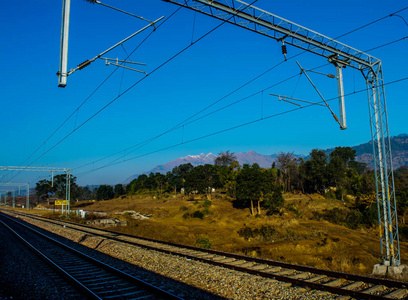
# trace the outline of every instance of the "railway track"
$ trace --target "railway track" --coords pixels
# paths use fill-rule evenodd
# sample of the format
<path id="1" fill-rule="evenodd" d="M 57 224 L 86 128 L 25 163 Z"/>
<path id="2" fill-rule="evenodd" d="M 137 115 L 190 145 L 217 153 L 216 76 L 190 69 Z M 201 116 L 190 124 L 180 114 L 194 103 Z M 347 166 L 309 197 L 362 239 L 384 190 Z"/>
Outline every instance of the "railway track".
<path id="1" fill-rule="evenodd" d="M 62 243 L 51 237 L 31 227 L 26 225 L 15 219 L 2 215 L 0 221 L 1 225 L 9 230 L 34 252 L 50 265 L 76 289 L 88 299 L 182 299 L 162 289 L 133 276 L 105 263 Z"/>
<path id="2" fill-rule="evenodd" d="M 26 213 L 20 214 L 38 221 L 45 222 L 79 231 L 86 235 L 97 236 L 116 241 L 170 254 L 176 255 L 214 265 L 268 278 L 290 283 L 296 286 L 301 286 L 317 290 L 326 291 L 335 294 L 358 299 L 408 299 L 408 283 L 331 271 L 296 265 L 280 262 L 228 253 L 207 249 L 203 249 L 195 247 L 163 242 L 151 239 L 137 237 L 112 231 L 99 229 L 84 225 L 57 220 L 52 220 Z"/>

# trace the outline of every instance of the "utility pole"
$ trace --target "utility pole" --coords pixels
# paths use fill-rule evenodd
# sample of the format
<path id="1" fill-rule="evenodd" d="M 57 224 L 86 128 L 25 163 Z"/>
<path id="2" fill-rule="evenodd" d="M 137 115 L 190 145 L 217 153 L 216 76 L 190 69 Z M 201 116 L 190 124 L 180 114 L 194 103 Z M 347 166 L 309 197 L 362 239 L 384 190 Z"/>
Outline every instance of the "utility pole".
<path id="1" fill-rule="evenodd" d="M 0 171 L 20 171 L 43 172 L 51 172 L 53 178 L 54 172 L 65 172 L 66 176 L 66 189 L 65 200 L 62 205 L 62 211 L 64 211 L 64 205 L 65 207 L 65 212 L 67 216 L 70 212 L 70 198 L 71 192 L 70 194 L 71 178 L 71 169 L 69 168 L 42 167 L 33 167 L 13 166 L 0 166 Z M 28 210 L 29 208 L 29 186 L 27 183 L 27 189 L 26 204 Z M 0 187 L 3 185 L 14 185 L 11 183 L 0 183 Z"/>

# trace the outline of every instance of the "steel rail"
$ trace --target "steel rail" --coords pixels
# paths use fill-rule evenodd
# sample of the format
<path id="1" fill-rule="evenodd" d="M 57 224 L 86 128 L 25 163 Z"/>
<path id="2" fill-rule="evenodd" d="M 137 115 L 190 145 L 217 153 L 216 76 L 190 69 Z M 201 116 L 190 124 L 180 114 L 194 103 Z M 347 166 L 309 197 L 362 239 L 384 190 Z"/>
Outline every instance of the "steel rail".
<path id="1" fill-rule="evenodd" d="M 50 259 L 40 251 L 36 248 L 29 242 L 20 235 L 14 230 L 2 221 L 0 219 L 0 223 L 11 232 L 21 241 L 27 246 L 38 256 L 47 263 L 67 280 L 72 283 L 74 287 L 78 288 L 84 293 L 91 299 L 102 299 L 99 297 L 85 286 L 69 274 Z"/>
<path id="2" fill-rule="evenodd" d="M 2 214 L 0 215 L 14 222 L 37 234 L 51 242 L 80 257 L 103 269 L 116 275 L 121 278 L 126 280 L 160 297 L 167 299 L 181 300 L 181 298 L 170 293 L 147 282 L 137 278 L 129 274 L 92 257 L 79 251 L 40 232 L 27 225 L 23 224 L 12 217 Z M 15 234 L 40 256 L 60 272 L 64 277 L 77 286 L 87 294 L 87 296 L 93 299 L 103 299 L 93 292 L 51 260 L 18 234 L 2 221 L 0 219 L 0 222 Z"/>
<path id="3" fill-rule="evenodd" d="M 362 282 L 377 285 L 381 285 L 392 288 L 407 289 L 408 283 L 397 281 L 351 274 L 334 271 L 320 269 L 277 261 L 270 260 L 225 252 L 209 249 L 205 249 L 192 246 L 178 244 L 170 242 L 165 242 L 153 239 L 141 237 L 110 230 L 102 229 L 67 221 L 56 221 L 30 214 L 24 213 L 20 215 L 61 226 L 97 236 L 99 236 L 127 244 L 139 246 L 148 249 L 164 253 L 186 257 L 186 258 L 243 272 L 294 284 L 295 285 L 308 287 L 341 295 L 347 295 L 363 299 L 386 299 L 384 296 L 368 294 L 360 291 L 347 290 L 341 287 L 334 287 L 323 284 L 272 273 L 262 272 L 262 270 L 255 270 L 245 267 L 236 266 L 218 261 L 216 261 L 211 258 L 200 257 L 201 255 L 196 255 L 183 252 L 185 250 L 196 251 L 202 253 L 215 255 L 222 257 L 267 265 L 273 267 L 277 267 L 331 277 L 335 279 L 343 279 L 356 282 Z M 125 237 L 142 240 L 143 241 L 158 244 L 156 245 L 151 245 L 141 242 L 125 240 L 120 237 Z M 178 248 L 178 250 L 166 249 L 160 246 L 169 246 Z M 96 233 L 98 231 L 103 233 Z"/>

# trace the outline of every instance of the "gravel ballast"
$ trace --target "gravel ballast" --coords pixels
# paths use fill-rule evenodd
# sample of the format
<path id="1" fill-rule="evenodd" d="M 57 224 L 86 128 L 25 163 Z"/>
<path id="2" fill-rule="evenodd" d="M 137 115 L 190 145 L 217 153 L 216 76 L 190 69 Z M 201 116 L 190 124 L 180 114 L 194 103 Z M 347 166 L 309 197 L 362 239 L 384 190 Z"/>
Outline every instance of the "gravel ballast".
<path id="1" fill-rule="evenodd" d="M 339 296 L 324 292 L 306 289 L 302 287 L 294 287 L 287 283 L 248 274 L 184 258 L 179 256 L 167 254 L 90 235 L 60 226 L 26 218 L 21 218 L 28 222 L 76 242 L 89 248 L 97 250 L 110 256 L 100 254 L 104 260 L 113 260 L 118 264 L 122 264 L 121 269 L 125 269 L 130 272 L 135 272 L 143 268 L 146 273 L 146 280 L 152 282 L 160 282 L 164 289 L 170 290 L 175 294 L 186 299 L 218 299 L 222 298 L 233 299 L 335 299 Z M 158 276 L 153 274 L 164 275 L 167 279 Z M 210 293 L 203 293 L 202 289 Z"/>

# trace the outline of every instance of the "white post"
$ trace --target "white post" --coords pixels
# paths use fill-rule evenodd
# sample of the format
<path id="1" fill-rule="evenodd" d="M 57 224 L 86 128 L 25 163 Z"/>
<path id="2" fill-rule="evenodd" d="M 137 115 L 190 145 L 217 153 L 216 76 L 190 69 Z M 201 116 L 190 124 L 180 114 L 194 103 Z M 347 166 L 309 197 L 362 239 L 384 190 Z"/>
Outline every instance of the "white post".
<path id="1" fill-rule="evenodd" d="M 340 129 L 344 130 L 345 129 L 347 128 L 346 121 L 346 114 L 345 109 L 344 94 L 343 79 L 342 70 L 342 66 L 337 64 L 336 65 L 337 78 L 338 88 L 339 108 L 340 120 Z"/>
<path id="2" fill-rule="evenodd" d="M 59 68 L 58 77 L 59 75 L 58 86 L 61 87 L 65 87 L 67 78 L 67 70 L 68 48 L 69 25 L 70 8 L 70 4 L 71 0 L 63 0 L 62 9 L 62 20 L 61 29 L 60 52 L 60 57 Z"/>

